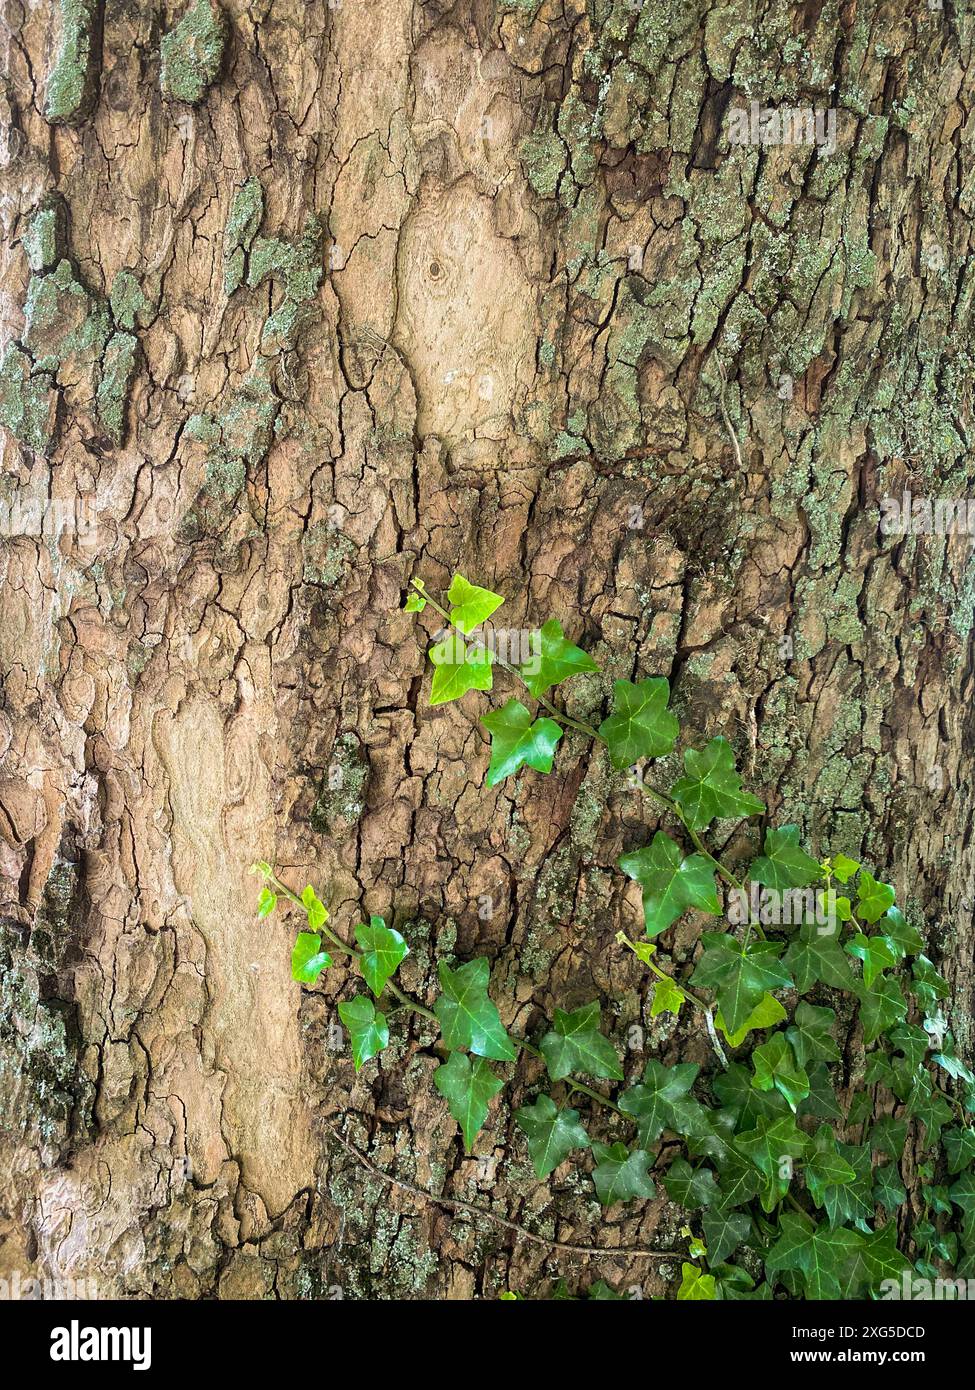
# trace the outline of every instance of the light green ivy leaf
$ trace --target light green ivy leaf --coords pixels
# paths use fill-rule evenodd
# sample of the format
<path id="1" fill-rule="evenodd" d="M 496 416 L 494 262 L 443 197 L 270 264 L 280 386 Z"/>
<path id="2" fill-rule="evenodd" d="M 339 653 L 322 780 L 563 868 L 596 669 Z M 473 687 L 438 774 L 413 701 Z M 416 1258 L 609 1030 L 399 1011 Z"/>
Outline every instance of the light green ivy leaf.
<path id="1" fill-rule="evenodd" d="M 350 1001 L 339 1003 L 338 1010 L 340 1018 L 349 1031 L 355 1067 L 357 1073 L 364 1064 L 388 1045 L 389 1031 L 384 1013 L 376 1010 L 372 1001 L 367 995 L 361 995 Z"/>
<path id="2" fill-rule="evenodd" d="M 380 997 L 386 984 L 409 953 L 409 948 L 400 933 L 386 926 L 382 917 L 372 915 L 369 924 L 359 924 L 355 929 L 355 938 L 362 951 L 359 963 L 363 976 L 376 998 Z"/>
<path id="3" fill-rule="evenodd" d="M 322 970 L 333 963 L 329 954 L 321 949 L 321 938 L 319 934 L 310 932 L 301 932 L 297 935 L 292 952 L 291 963 L 292 978 L 301 983 L 314 984 Z"/>
<path id="4" fill-rule="evenodd" d="M 451 604 L 450 621 L 466 635 L 470 635 L 478 626 L 489 618 L 504 602 L 503 598 L 489 590 L 472 584 L 459 573 L 454 575 L 447 596 Z"/>

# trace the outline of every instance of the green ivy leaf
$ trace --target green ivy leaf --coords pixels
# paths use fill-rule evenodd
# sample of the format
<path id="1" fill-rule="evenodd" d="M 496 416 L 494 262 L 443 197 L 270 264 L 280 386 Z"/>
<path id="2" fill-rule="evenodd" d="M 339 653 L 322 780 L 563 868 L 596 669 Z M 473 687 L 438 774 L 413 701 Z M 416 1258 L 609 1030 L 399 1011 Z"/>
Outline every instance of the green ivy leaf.
<path id="1" fill-rule="evenodd" d="M 573 1149 L 590 1147 L 589 1135 L 579 1121 L 578 1111 L 571 1109 L 559 1110 L 549 1096 L 540 1095 L 534 1104 L 521 1107 L 515 1113 L 515 1120 L 527 1136 L 529 1151 L 537 1178 L 544 1179 L 558 1166 Z"/>
<path id="2" fill-rule="evenodd" d="M 821 982 L 835 988 L 851 990 L 856 983 L 849 962 L 834 935 L 819 935 L 812 929 L 809 934 L 790 942 L 782 962 L 794 977 L 796 990 L 801 994 L 807 993 L 815 983 Z"/>
<path id="3" fill-rule="evenodd" d="M 871 924 L 877 922 L 895 902 L 895 891 L 892 885 L 884 884 L 877 881 L 865 870 L 861 870 L 857 885 L 858 895 L 854 911 L 859 920 Z"/>
<path id="4" fill-rule="evenodd" d="M 651 1198 L 655 1196 L 656 1188 L 647 1171 L 651 1163 L 650 1155 L 640 1148 L 629 1152 L 624 1144 L 620 1142 L 609 1145 L 594 1142 L 591 1149 L 598 1163 L 593 1172 L 593 1180 L 600 1202 L 607 1207 L 616 1202 L 637 1198 Z"/>
<path id="5" fill-rule="evenodd" d="M 956 1126 L 944 1131 L 941 1139 L 948 1158 L 948 1172 L 953 1175 L 960 1172 L 975 1160 L 975 1129 Z"/>
<path id="6" fill-rule="evenodd" d="M 874 1218 L 874 1205 L 872 1191 L 872 1166 L 870 1150 L 866 1147 L 837 1143 L 837 1152 L 853 1169 L 856 1176 L 854 1181 L 830 1186 L 824 1189 L 822 1195 L 831 1226 L 837 1226 L 850 1222 L 866 1230 L 866 1223 Z"/>
<path id="7" fill-rule="evenodd" d="M 553 1080 L 559 1080 L 575 1072 L 583 1072 L 598 1077 L 622 1080 L 624 1075 L 614 1047 L 599 1031 L 600 1009 L 598 1002 L 594 1001 L 570 1013 L 555 1008 L 553 1029 L 544 1036 L 539 1045 Z"/>
<path id="8" fill-rule="evenodd" d="M 355 929 L 355 938 L 362 951 L 359 963 L 362 974 L 376 998 L 380 997 L 386 984 L 409 953 L 409 948 L 400 933 L 386 926 L 382 917 L 372 915 L 369 924 L 358 924 Z"/>
<path id="9" fill-rule="evenodd" d="M 819 1225 L 804 1213 L 783 1212 L 780 1223 L 781 1236 L 766 1258 L 766 1270 L 771 1273 L 781 1270 L 794 1270 L 802 1275 L 807 1295 L 812 1300 L 840 1299 L 841 1295 L 840 1273 L 842 1267 L 861 1245 L 862 1237 L 859 1233 L 842 1227 L 837 1229 Z"/>
<path id="10" fill-rule="evenodd" d="M 301 901 L 305 908 L 309 927 L 312 932 L 317 932 L 323 927 L 329 916 L 328 912 L 311 885 L 307 885 L 301 895 Z"/>
<path id="11" fill-rule="evenodd" d="M 491 758 L 486 781 L 491 788 L 526 765 L 544 774 L 551 771 L 556 746 L 564 730 L 553 720 L 544 716 L 532 722 L 532 716 L 525 706 L 515 699 L 509 699 L 501 710 L 482 716 L 481 721 L 491 734 Z"/>
<path id="12" fill-rule="evenodd" d="M 765 1043 L 753 1050 L 751 1057 L 754 1070 L 752 1084 L 757 1090 L 768 1091 L 774 1088 L 780 1091 L 793 1111 L 797 1108 L 798 1103 L 809 1094 L 809 1080 L 805 1071 L 797 1062 L 791 1046 L 784 1033 L 778 1031 Z"/>
<path id="13" fill-rule="evenodd" d="M 613 765 L 620 769 L 630 767 L 641 759 L 661 757 L 672 751 L 679 732 L 679 724 L 675 715 L 667 708 L 670 692 L 668 679 L 654 676 L 637 683 L 622 680 L 614 681 L 614 712 L 599 726 L 599 734 L 607 743 Z"/>
<path id="14" fill-rule="evenodd" d="M 907 1200 L 907 1193 L 901 1181 L 899 1172 L 895 1164 L 891 1163 L 877 1169 L 874 1176 L 874 1199 L 889 1212 L 893 1212 Z"/>
<path id="15" fill-rule="evenodd" d="M 916 929 L 908 923 L 902 912 L 896 906 L 888 909 L 886 916 L 879 920 L 878 924 L 886 939 L 895 947 L 900 960 L 909 955 L 917 955 L 923 951 L 923 941 Z"/>
<path id="16" fill-rule="evenodd" d="M 620 1109 L 634 1118 L 637 1122 L 639 1143 L 645 1146 L 655 1143 L 666 1128 L 679 1135 L 685 1133 L 685 1121 L 697 1118 L 697 1102 L 692 1101 L 689 1094 L 699 1069 L 698 1064 L 680 1063 L 672 1067 L 667 1067 L 651 1058 L 646 1064 L 643 1081 L 623 1092 L 618 1101 Z"/>
<path id="17" fill-rule="evenodd" d="M 532 696 L 537 699 L 549 688 L 576 674 L 587 672 L 596 672 L 599 668 L 593 659 L 584 651 L 566 639 L 560 623 L 554 618 L 544 624 L 540 630 L 541 642 L 540 658 L 537 662 L 530 660 L 520 666 L 519 672 Z"/>
<path id="18" fill-rule="evenodd" d="M 871 988 L 874 982 L 883 971 L 897 964 L 897 956 L 882 936 L 868 937 L 860 932 L 844 945 L 847 953 L 863 961 L 863 979 L 867 988 Z"/>
<path id="19" fill-rule="evenodd" d="M 518 1055 L 501 1022 L 499 1012 L 487 993 L 491 969 L 486 958 L 476 958 L 453 971 L 441 961 L 438 971 L 443 992 L 433 1006 L 448 1050 L 467 1049 L 482 1056 L 504 1061 L 513 1061 Z"/>
<path id="20" fill-rule="evenodd" d="M 909 988 L 922 1010 L 926 1013 L 936 1012 L 938 1002 L 947 997 L 950 991 L 947 981 L 938 973 L 929 959 L 921 954 L 914 962 L 912 968 L 912 983 Z"/>
<path id="21" fill-rule="evenodd" d="M 258 902 L 257 913 L 258 919 L 262 920 L 267 918 L 275 909 L 277 904 L 277 895 L 266 886 L 264 886 L 261 891 Z"/>
<path id="22" fill-rule="evenodd" d="M 870 988 L 863 987 L 858 991 L 861 1004 L 860 1015 L 864 1033 L 864 1042 L 868 1044 L 874 1041 L 894 1025 L 904 1021 L 907 1011 L 907 1005 L 897 979 L 882 975 Z"/>
<path id="23" fill-rule="evenodd" d="M 729 1031 L 738 1032 L 768 990 L 792 987 L 792 978 L 782 962 L 777 959 L 782 949 L 782 943 L 767 941 L 750 941 L 743 946 L 727 933 L 705 933 L 701 938 L 704 950 L 692 977 L 692 981 L 716 992 L 718 1006 Z"/>
<path id="24" fill-rule="evenodd" d="M 654 984 L 653 996 L 651 1006 L 651 1018 L 668 1011 L 678 1016 L 683 1004 L 686 1000 L 686 996 L 676 983 L 669 977 L 665 979 L 657 979 Z"/>
<path id="25" fill-rule="evenodd" d="M 925 1148 L 937 1144 L 943 1127 L 952 1117 L 952 1109 L 944 1098 L 930 1091 L 930 1082 L 927 1092 L 917 1097 L 913 1097 L 908 1105 L 908 1115 L 919 1120 L 925 1125 Z"/>
<path id="26" fill-rule="evenodd" d="M 887 1031 L 887 1036 L 892 1046 L 905 1056 L 908 1067 L 914 1070 L 924 1062 L 928 1051 L 930 1040 L 925 1030 L 913 1024 L 902 1023 Z"/>
<path id="27" fill-rule="evenodd" d="M 717 916 L 720 912 L 713 867 L 702 854 L 693 854 L 686 857 L 673 839 L 662 831 L 658 831 L 649 845 L 620 857 L 618 863 L 623 872 L 641 884 L 643 891 L 643 905 L 647 938 L 653 938 L 665 930 L 688 909 L 693 908 Z"/>
<path id="28" fill-rule="evenodd" d="M 811 1115 L 821 1119 L 842 1120 L 843 1113 L 837 1099 L 829 1071 L 825 1063 L 819 1062 L 807 1065 L 810 1089 L 809 1094 L 799 1108 L 798 1114 Z"/>
<path id="29" fill-rule="evenodd" d="M 758 1194 L 762 1185 L 762 1178 L 754 1166 L 735 1154 L 722 1169 L 720 1185 L 720 1212 L 727 1212 L 736 1207 L 747 1204 Z"/>
<path id="30" fill-rule="evenodd" d="M 466 1151 L 471 1151 L 473 1141 L 486 1120 L 490 1101 L 505 1084 L 496 1076 L 487 1062 L 481 1057 L 475 1057 L 473 1063 L 467 1054 L 455 1051 L 434 1071 L 433 1082 L 446 1100 L 451 1114 L 461 1127 Z"/>
<path id="31" fill-rule="evenodd" d="M 469 635 L 504 603 L 504 599 L 490 590 L 473 585 L 464 577 L 458 573 L 453 578 L 447 596 L 452 606 L 449 614 L 451 623 L 462 631 L 465 635 Z"/>
<path id="32" fill-rule="evenodd" d="M 729 1032 L 722 1013 L 719 1009 L 715 1015 L 715 1027 L 724 1034 L 731 1048 L 738 1048 L 750 1032 L 771 1027 L 787 1017 L 786 1009 L 772 994 L 766 993 L 752 1011 L 742 1027 L 735 1032 Z"/>
<path id="33" fill-rule="evenodd" d="M 911 1263 L 897 1248 L 897 1236 L 896 1223 L 891 1221 L 879 1230 L 865 1233 L 861 1236 L 860 1243 L 853 1251 L 844 1272 L 845 1286 L 844 1293 L 847 1298 L 861 1296 L 865 1291 L 876 1295 L 885 1280 L 895 1280 L 899 1285 L 905 1272 L 913 1273 Z"/>
<path id="34" fill-rule="evenodd" d="M 820 863 L 803 850 L 799 843 L 800 831 L 798 826 L 787 825 L 777 829 L 770 829 L 766 832 L 763 856 L 756 858 L 749 871 L 750 879 L 779 892 L 816 883 L 823 876 Z"/>
<path id="35" fill-rule="evenodd" d="M 685 1159 L 679 1158 L 673 1161 L 663 1178 L 664 1186 L 670 1198 L 686 1209 L 692 1210 L 709 1206 L 718 1199 L 719 1194 L 714 1175 L 711 1169 L 703 1167 L 695 1169 Z"/>
<path id="36" fill-rule="evenodd" d="M 712 1267 L 721 1263 L 744 1243 L 750 1234 L 752 1224 L 750 1216 L 740 1212 L 718 1210 L 704 1212 L 701 1222 L 709 1253 L 709 1259 Z"/>
<path id="37" fill-rule="evenodd" d="M 793 1025 L 785 1031 L 799 1063 L 804 1066 L 811 1061 L 837 1061 L 840 1056 L 839 1049 L 830 1032 L 836 1020 L 836 1014 L 832 1009 L 814 1006 L 804 1001 L 800 1001 L 795 1011 Z"/>
<path id="38" fill-rule="evenodd" d="M 700 1268 L 689 1263 L 682 1263 L 682 1280 L 676 1296 L 678 1301 L 711 1301 L 717 1298 L 714 1275 L 703 1273 Z"/>
<path id="39" fill-rule="evenodd" d="M 350 1001 L 339 1003 L 338 1008 L 339 1016 L 349 1031 L 355 1068 L 357 1073 L 364 1064 L 388 1045 L 389 1031 L 384 1013 L 376 1010 L 371 999 L 363 994 Z"/>
<path id="40" fill-rule="evenodd" d="M 840 853 L 831 857 L 830 862 L 832 874 L 845 886 L 860 867 L 860 863 Z"/>
<path id="41" fill-rule="evenodd" d="M 883 1116 L 875 1122 L 870 1131 L 869 1142 L 871 1150 L 887 1154 L 896 1161 L 904 1151 L 907 1133 L 907 1125 L 905 1121 L 889 1116 Z"/>
<path id="42" fill-rule="evenodd" d="M 797 1127 L 792 1114 L 771 1119 L 759 1118 L 755 1129 L 737 1136 L 736 1146 L 754 1165 L 764 1177 L 765 1183 L 762 1193 L 762 1203 L 765 1210 L 771 1210 L 788 1190 L 792 1179 L 791 1159 L 803 1158 L 808 1138 Z"/>
<path id="43" fill-rule="evenodd" d="M 494 657 L 490 649 L 474 644 L 467 646 L 457 634 L 449 634 L 443 641 L 430 647 L 429 655 L 435 669 L 431 690 L 430 705 L 436 705 L 459 699 L 471 690 L 487 691 L 492 689 L 493 681 L 492 666 Z"/>
<path id="44" fill-rule="evenodd" d="M 703 750 L 687 749 L 684 755 L 686 775 L 673 786 L 671 794 L 681 807 L 691 827 L 698 830 L 708 826 L 713 819 L 736 819 L 758 814 L 765 810 L 764 804 L 752 795 L 741 790 L 741 776 L 736 772 L 733 752 L 729 743 L 721 736 L 711 739 Z"/>
<path id="45" fill-rule="evenodd" d="M 301 932 L 297 935 L 292 952 L 291 963 L 292 978 L 300 983 L 313 984 L 323 969 L 332 964 L 332 960 L 329 954 L 321 949 L 321 937 L 317 933 Z"/>
<path id="46" fill-rule="evenodd" d="M 804 1175 L 807 1188 L 816 1206 L 824 1206 L 826 1189 L 853 1183 L 857 1176 L 854 1167 L 839 1154 L 834 1131 L 825 1123 L 818 1130 L 808 1145 L 804 1165 Z"/>
<path id="47" fill-rule="evenodd" d="M 411 613 L 424 611 L 427 601 L 425 597 L 413 590 L 408 595 L 403 611 Z"/>
<path id="48" fill-rule="evenodd" d="M 949 1189 L 950 1196 L 952 1203 L 965 1213 L 966 1217 L 975 1212 L 975 1175 L 970 1171 L 963 1174 Z"/>

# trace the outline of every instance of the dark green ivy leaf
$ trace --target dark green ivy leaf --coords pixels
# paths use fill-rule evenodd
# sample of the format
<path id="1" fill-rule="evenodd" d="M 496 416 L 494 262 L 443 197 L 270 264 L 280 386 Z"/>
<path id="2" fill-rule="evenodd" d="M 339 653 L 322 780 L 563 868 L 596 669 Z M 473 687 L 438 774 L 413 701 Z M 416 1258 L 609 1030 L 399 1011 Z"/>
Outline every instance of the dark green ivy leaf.
<path id="1" fill-rule="evenodd" d="M 552 1080 L 559 1080 L 575 1072 L 582 1072 L 598 1077 L 621 1080 L 624 1075 L 614 1047 L 599 1030 L 600 1008 L 596 1000 L 570 1013 L 556 1008 L 554 1015 L 554 1028 L 541 1039 L 540 1046 Z"/>
<path id="2" fill-rule="evenodd" d="M 784 1212 L 781 1217 L 779 1239 L 766 1258 L 766 1270 L 770 1273 L 785 1269 L 799 1272 L 803 1278 L 807 1297 L 814 1300 L 838 1299 L 841 1295 L 840 1273 L 842 1268 L 862 1243 L 862 1235 L 845 1227 L 833 1228 L 818 1224 L 804 1213 Z"/>
<path id="3" fill-rule="evenodd" d="M 688 1210 L 693 1210 L 711 1205 L 718 1198 L 718 1190 L 713 1171 L 704 1167 L 695 1169 L 685 1159 L 679 1158 L 672 1162 L 663 1179 L 664 1185 L 670 1198 Z"/>
<path id="4" fill-rule="evenodd" d="M 809 1077 L 799 1063 L 785 1034 L 777 1031 L 763 1044 L 753 1050 L 751 1056 L 754 1072 L 751 1084 L 758 1090 L 768 1091 L 774 1088 L 780 1091 L 793 1111 L 809 1093 Z"/>
<path id="5" fill-rule="evenodd" d="M 551 771 L 556 746 L 564 731 L 554 720 L 544 717 L 534 720 L 525 706 L 515 699 L 509 699 L 502 709 L 482 716 L 481 721 L 492 735 L 490 763 L 485 783 L 491 788 L 526 765 L 540 772 L 547 773 Z"/>
<path id="6" fill-rule="evenodd" d="M 702 1228 L 708 1249 L 708 1261 L 712 1268 L 721 1263 L 739 1247 L 748 1237 L 751 1231 L 751 1218 L 745 1213 L 718 1210 L 705 1212 L 701 1219 Z"/>
<path id="7" fill-rule="evenodd" d="M 791 987 L 792 979 L 786 966 L 777 958 L 782 949 L 782 943 L 756 940 L 743 945 L 727 933 L 704 933 L 701 939 L 704 950 L 692 976 L 693 982 L 715 991 L 718 1005 L 729 1031 L 734 1034 L 742 1027 L 766 991 Z"/>
<path id="8" fill-rule="evenodd" d="M 819 935 L 813 930 L 807 935 L 803 934 L 801 939 L 790 942 L 783 959 L 784 966 L 794 975 L 796 989 L 801 994 L 807 993 L 816 982 L 821 982 L 835 988 L 850 990 L 855 982 L 849 962 L 834 935 Z"/>
<path id="9" fill-rule="evenodd" d="M 765 808 L 764 804 L 752 795 L 741 790 L 741 776 L 736 772 L 733 751 L 728 741 L 719 736 L 712 739 L 703 750 L 688 749 L 684 755 L 685 775 L 672 788 L 671 794 L 680 806 L 692 828 L 703 829 L 714 819 L 737 819 L 761 813 Z"/>
<path id="10" fill-rule="evenodd" d="M 804 1169 L 804 1175 L 807 1188 L 816 1206 L 823 1207 L 827 1189 L 853 1183 L 857 1175 L 854 1167 L 839 1154 L 834 1131 L 824 1123 L 812 1138 L 807 1148 Z"/>
<path id="11" fill-rule="evenodd" d="M 896 1119 L 891 1116 L 882 1116 L 872 1127 L 869 1137 L 870 1148 L 875 1151 L 884 1153 L 896 1161 L 900 1158 L 906 1144 L 907 1124 L 905 1120 Z"/>
<path id="12" fill-rule="evenodd" d="M 521 1107 L 515 1113 L 515 1119 L 527 1136 L 529 1151 L 537 1177 L 544 1180 L 573 1149 L 588 1147 L 590 1142 L 587 1132 L 579 1122 L 579 1112 L 573 1109 L 558 1109 L 549 1096 L 540 1095 L 534 1104 Z"/>
<path id="13" fill-rule="evenodd" d="M 749 871 L 749 878 L 779 892 L 789 889 L 806 886 L 816 882 L 823 876 L 820 864 L 800 847 L 799 843 L 800 833 L 798 826 L 787 825 L 777 829 L 767 829 L 764 846 L 764 855 L 755 859 Z"/>
<path id="14" fill-rule="evenodd" d="M 903 1022 L 907 1013 L 907 1004 L 898 981 L 894 977 L 880 976 L 871 988 L 861 987 L 859 994 L 861 1007 L 860 1014 L 864 1035 L 864 1042 L 868 1044 L 873 1042 L 894 1025 Z"/>
<path id="15" fill-rule="evenodd" d="M 880 1167 L 875 1171 L 874 1194 L 875 1200 L 889 1212 L 893 1211 L 907 1200 L 907 1193 L 901 1181 L 899 1172 L 894 1162 Z"/>
<path id="16" fill-rule="evenodd" d="M 446 1100 L 451 1114 L 461 1127 L 466 1151 L 470 1152 L 474 1138 L 483 1125 L 488 1113 L 489 1102 L 504 1084 L 494 1073 L 486 1061 L 480 1057 L 470 1058 L 466 1053 L 453 1051 L 434 1073 L 433 1082 Z"/>
<path id="17" fill-rule="evenodd" d="M 956 1126 L 943 1131 L 942 1142 L 948 1157 L 948 1172 L 953 1175 L 960 1172 L 975 1160 L 975 1130 Z"/>
<path id="18" fill-rule="evenodd" d="M 623 872 L 641 884 L 647 937 L 652 938 L 660 934 L 687 910 L 693 908 L 715 915 L 720 913 L 713 866 L 702 854 L 693 854 L 686 857 L 673 839 L 662 831 L 658 831 L 648 846 L 622 856 L 618 862 Z"/>
<path id="19" fill-rule="evenodd" d="M 836 1014 L 832 1009 L 814 1006 L 804 1001 L 800 1001 L 795 1011 L 793 1025 L 785 1031 L 798 1061 L 803 1066 L 812 1061 L 834 1061 L 839 1059 L 840 1053 L 831 1031 L 836 1019 Z"/>
<path id="20" fill-rule="evenodd" d="M 687 1134 L 685 1125 L 688 1118 L 696 1118 L 700 1107 L 690 1099 L 689 1092 L 699 1070 L 697 1064 L 681 1063 L 669 1068 L 651 1058 L 646 1065 L 643 1082 L 625 1091 L 619 1098 L 619 1107 L 637 1121 L 639 1142 L 643 1147 L 654 1143 L 666 1129 L 678 1134 Z"/>
<path id="21" fill-rule="evenodd" d="M 614 681 L 614 712 L 600 725 L 599 734 L 607 743 L 613 765 L 620 769 L 630 767 L 641 759 L 661 757 L 672 751 L 679 732 L 679 724 L 675 715 L 667 708 L 670 694 L 669 683 L 665 677 L 653 677 L 635 684 L 625 680 Z"/>
<path id="22" fill-rule="evenodd" d="M 947 981 L 938 973 L 931 962 L 926 956 L 921 955 L 913 962 L 912 975 L 913 982 L 910 987 L 910 991 L 916 998 L 920 1007 L 927 1015 L 936 1012 L 938 1002 L 949 995 L 949 987 Z"/>
<path id="23" fill-rule="evenodd" d="M 799 1107 L 798 1115 L 810 1115 L 820 1119 L 838 1120 L 843 1118 L 843 1113 L 836 1096 L 835 1089 L 828 1068 L 825 1063 L 818 1062 L 807 1065 L 810 1089 L 809 1094 Z"/>
<path id="24" fill-rule="evenodd" d="M 593 1173 L 593 1179 L 600 1202 L 607 1207 L 616 1202 L 636 1198 L 652 1198 L 656 1192 L 655 1186 L 647 1171 L 651 1163 L 650 1155 L 639 1148 L 629 1152 L 624 1144 L 619 1142 L 609 1145 L 594 1142 L 591 1148 L 597 1163 Z"/>
<path id="25" fill-rule="evenodd" d="M 496 1007 L 487 994 L 490 972 L 489 962 L 481 957 L 468 962 L 455 971 L 440 962 L 439 977 L 443 992 L 434 1003 L 434 1011 L 440 1023 L 445 1045 L 451 1051 L 466 1049 L 485 1057 L 509 1061 L 515 1060 L 517 1053 L 502 1024 Z"/>

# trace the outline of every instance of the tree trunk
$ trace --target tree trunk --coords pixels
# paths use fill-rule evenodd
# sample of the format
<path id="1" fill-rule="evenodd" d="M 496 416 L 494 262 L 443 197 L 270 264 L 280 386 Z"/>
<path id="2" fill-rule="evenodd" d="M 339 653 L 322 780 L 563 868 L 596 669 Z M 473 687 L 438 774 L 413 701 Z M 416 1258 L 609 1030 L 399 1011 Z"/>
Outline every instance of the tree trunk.
<path id="1" fill-rule="evenodd" d="M 428 622 L 400 612 L 410 576 L 444 588 L 455 570 L 506 595 L 511 627 L 557 617 L 603 669 L 566 687 L 569 710 L 599 722 L 613 678 L 667 674 L 688 740 L 724 733 L 775 820 L 797 822 L 816 853 L 851 853 L 893 881 L 955 991 L 959 1049 L 972 1054 L 972 564 L 967 535 L 884 534 L 881 499 L 972 495 L 972 21 L 953 0 L 813 0 L 766 9 L 742 0 L 335 0 L 198 0 L 118 6 L 4 0 L 2 479 L 2 906 L 0 1272 L 96 1279 L 103 1296 L 468 1298 L 595 1282 L 662 1293 L 680 1262 L 584 1256 L 545 1243 L 669 1247 L 686 1217 L 663 1199 L 615 1208 L 606 1224 L 579 1169 L 536 1181 L 511 1114 L 540 1078 L 525 1058 L 468 1157 L 437 1090 L 432 1030 L 397 1021 L 391 1048 L 356 1077 L 335 1009 L 353 981 L 338 965 L 304 991 L 288 977 L 294 921 L 257 922 L 251 860 L 270 859 L 293 888 L 316 884 L 340 933 L 378 912 L 410 941 L 403 984 L 429 1002 L 439 961 L 486 955 L 505 1025 L 536 1036 L 551 1011 L 597 998 L 633 1078 L 647 1058 L 708 1060 L 699 1023 L 649 1017 L 647 971 L 614 937 L 638 929 L 639 901 L 613 864 L 654 828 L 648 803 L 579 735 L 564 739 L 553 774 L 485 788 L 484 695 L 429 709 Z M 756 142 L 751 104 L 835 113 L 835 141 Z M 701 922 L 686 919 L 663 942 L 677 965 L 691 959 Z M 725 846 L 732 864 L 756 851 L 755 821 Z"/>

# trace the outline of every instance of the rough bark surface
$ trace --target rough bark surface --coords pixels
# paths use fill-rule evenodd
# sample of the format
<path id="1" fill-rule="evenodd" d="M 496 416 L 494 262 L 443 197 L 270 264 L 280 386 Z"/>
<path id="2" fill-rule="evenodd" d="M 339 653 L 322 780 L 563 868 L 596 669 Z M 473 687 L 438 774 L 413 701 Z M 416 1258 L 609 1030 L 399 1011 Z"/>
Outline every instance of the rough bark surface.
<path id="1" fill-rule="evenodd" d="M 565 738 L 553 775 L 485 789 L 484 696 L 430 711 L 424 623 L 398 611 L 411 574 L 443 587 L 455 568 L 507 595 L 510 626 L 557 617 L 604 669 L 567 687 L 570 710 L 599 718 L 613 677 L 668 674 L 688 740 L 724 733 L 777 820 L 799 821 L 815 850 L 860 856 L 895 882 L 956 991 L 955 1033 L 971 1052 L 973 573 L 966 537 L 882 535 L 882 495 L 972 496 L 973 160 L 972 19 L 955 0 L 808 0 L 795 6 L 744 0 L 377 0 L 166 3 L 2 0 L 2 476 L 1 754 L 0 1269 L 87 1278 L 124 1297 L 469 1297 L 606 1281 L 659 1293 L 675 1267 L 635 1257 L 575 1257 L 379 1180 L 336 1137 L 336 1130 L 381 1169 L 432 1194 L 470 1201 L 547 1239 L 623 1246 L 669 1245 L 684 1218 L 664 1200 L 599 1212 L 585 1171 L 566 1165 L 538 1184 L 511 1113 L 541 1078 L 526 1059 L 467 1158 L 432 1077 L 433 1031 L 399 1022 L 384 1057 L 355 1076 L 335 1011 L 352 980 L 337 967 L 310 991 L 289 980 L 290 924 L 257 924 L 252 859 L 272 859 L 292 885 L 318 884 L 340 931 L 381 912 L 412 944 L 403 984 L 429 1001 L 439 960 L 487 955 L 505 1024 L 531 1033 L 552 1011 L 598 996 L 634 1076 L 648 1055 L 709 1060 L 698 1026 L 647 1016 L 645 970 L 613 940 L 640 912 L 613 860 L 653 829 L 651 809 L 581 738 Z M 837 148 L 729 146 L 728 111 L 755 101 L 836 109 Z M 663 940 L 677 963 L 691 959 L 700 924 L 689 919 Z M 755 824 L 726 845 L 731 862 L 755 850 Z"/>

